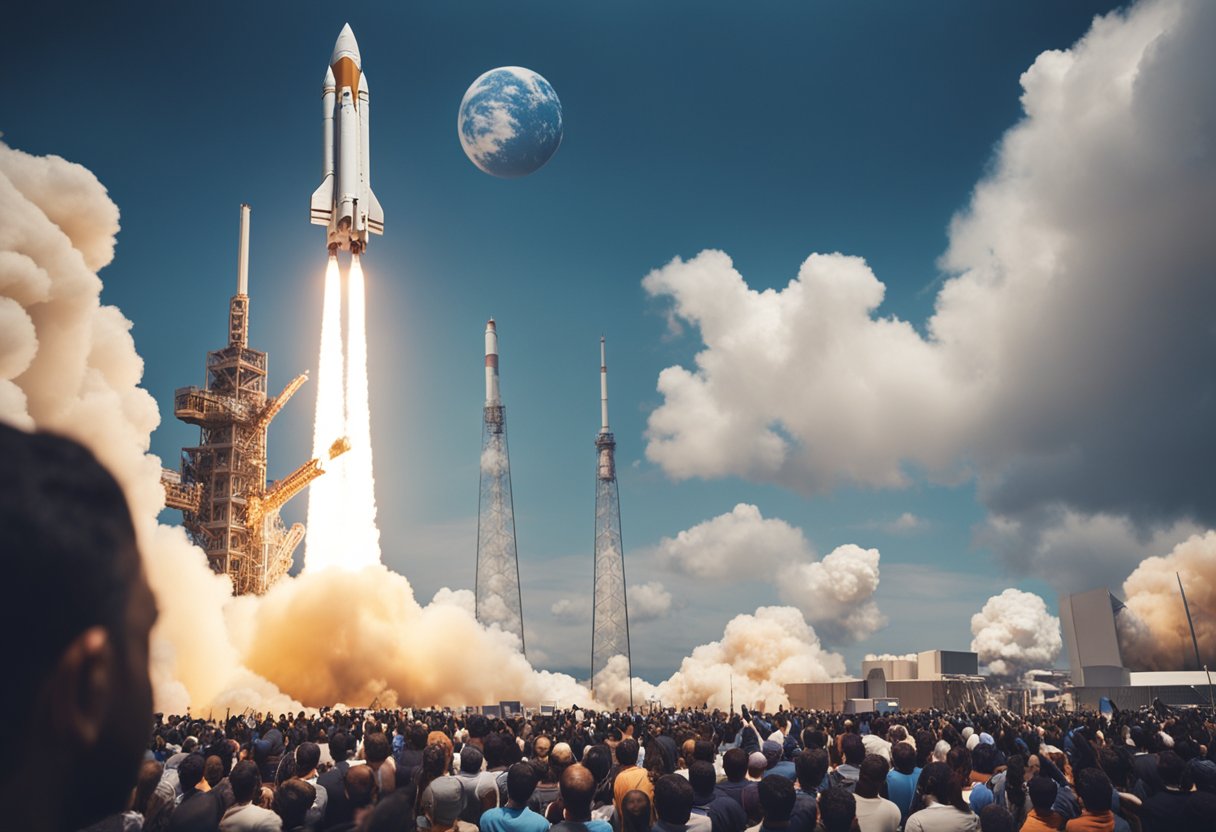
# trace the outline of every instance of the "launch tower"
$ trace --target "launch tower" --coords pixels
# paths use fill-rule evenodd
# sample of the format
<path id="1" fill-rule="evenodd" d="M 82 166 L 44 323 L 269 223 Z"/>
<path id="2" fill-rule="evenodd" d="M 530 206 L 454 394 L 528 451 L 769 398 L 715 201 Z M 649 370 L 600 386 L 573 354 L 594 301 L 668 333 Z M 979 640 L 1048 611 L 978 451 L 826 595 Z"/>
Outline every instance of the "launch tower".
<path id="1" fill-rule="evenodd" d="M 486 395 L 483 416 L 476 582 L 476 617 L 485 624 L 497 623 L 503 630 L 515 633 L 524 646 L 521 596 L 505 416 L 500 394 L 496 324 L 491 317 L 485 331 L 485 371 Z"/>
<path id="2" fill-rule="evenodd" d="M 618 488 L 615 467 L 615 440 L 608 421 L 607 376 L 604 338 L 601 336 L 601 428 L 595 441 L 597 456 L 595 515 L 592 669 L 591 681 L 593 694 L 597 675 L 603 671 L 614 656 L 621 655 L 625 660 L 625 670 L 630 683 L 630 705 L 632 709 L 632 683 L 625 576 L 624 572 Z"/>
<path id="3" fill-rule="evenodd" d="M 237 594 L 262 594 L 290 569 L 293 552 L 304 536 L 304 525 L 297 523 L 286 529 L 279 515 L 280 507 L 324 472 L 324 461 L 314 458 L 274 484 L 267 484 L 267 429 L 272 420 L 307 379 L 306 373 L 293 378 L 278 396 L 267 397 L 267 353 L 248 348 L 248 257 L 249 205 L 241 205 L 237 292 L 230 300 L 227 347 L 207 353 L 205 386 L 177 388 L 174 398 L 174 414 L 179 420 L 200 427 L 199 446 L 183 448 L 180 471 L 162 471 L 167 507 L 182 510 L 184 526 L 194 542 L 205 551 L 213 571 L 230 576 Z M 329 449 L 330 459 L 344 452 L 350 445 L 341 437 Z"/>

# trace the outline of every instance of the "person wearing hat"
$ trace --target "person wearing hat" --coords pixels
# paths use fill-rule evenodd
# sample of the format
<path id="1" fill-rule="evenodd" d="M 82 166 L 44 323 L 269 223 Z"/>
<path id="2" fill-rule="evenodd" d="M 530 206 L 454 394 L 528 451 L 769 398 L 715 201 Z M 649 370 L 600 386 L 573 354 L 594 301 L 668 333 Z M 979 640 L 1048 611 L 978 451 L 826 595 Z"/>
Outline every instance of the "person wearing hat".
<path id="1" fill-rule="evenodd" d="M 432 781 L 424 791 L 421 803 L 423 811 L 430 824 L 431 832 L 479 832 L 476 825 L 460 819 L 460 815 L 465 806 L 465 790 L 458 778 L 451 776 L 442 776 Z"/>
<path id="2" fill-rule="evenodd" d="M 792 781 L 797 777 L 793 761 L 783 759 L 784 749 L 782 743 L 767 739 L 761 746 L 761 752 L 766 760 L 766 775 L 778 774 Z"/>

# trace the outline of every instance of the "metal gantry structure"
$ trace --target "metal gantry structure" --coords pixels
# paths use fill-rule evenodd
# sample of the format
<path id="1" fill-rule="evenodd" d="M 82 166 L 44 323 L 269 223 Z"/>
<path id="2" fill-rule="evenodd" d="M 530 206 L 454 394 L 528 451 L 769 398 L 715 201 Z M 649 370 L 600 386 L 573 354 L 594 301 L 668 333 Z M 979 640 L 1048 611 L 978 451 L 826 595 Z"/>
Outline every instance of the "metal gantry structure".
<path id="1" fill-rule="evenodd" d="M 480 468 L 480 488 L 475 595 L 477 619 L 485 624 L 496 624 L 505 631 L 513 633 L 519 638 L 522 651 L 524 644 L 522 606 L 505 413 L 501 400 L 499 381 L 499 361 L 496 325 L 491 317 L 485 331 L 485 368 L 486 396 L 484 408 Z"/>
<path id="2" fill-rule="evenodd" d="M 626 676 L 629 680 L 629 708 L 633 708 L 631 661 L 618 487 L 615 466 L 615 438 L 609 427 L 605 339 L 601 336 L 601 427 L 595 441 L 597 455 L 594 556 L 593 627 L 591 681 L 593 695 L 597 677 L 615 656 L 624 656 Z"/>
<path id="3" fill-rule="evenodd" d="M 199 445 L 182 449 L 181 471 L 162 470 L 167 507 L 182 510 L 184 526 L 194 543 L 205 551 L 213 571 L 230 576 L 237 594 L 261 594 L 289 571 L 294 551 L 304 537 L 304 525 L 297 523 L 287 529 L 278 514 L 284 504 L 324 472 L 324 460 L 312 459 L 276 483 L 267 483 L 267 433 L 270 422 L 308 378 L 305 373 L 294 378 L 278 396 L 267 397 L 268 353 L 248 348 L 248 257 L 249 205 L 241 205 L 237 292 L 230 300 L 228 346 L 207 353 L 205 386 L 177 388 L 174 398 L 174 414 L 179 420 L 200 427 Z M 330 459 L 350 448 L 345 438 L 337 439 L 329 449 Z"/>

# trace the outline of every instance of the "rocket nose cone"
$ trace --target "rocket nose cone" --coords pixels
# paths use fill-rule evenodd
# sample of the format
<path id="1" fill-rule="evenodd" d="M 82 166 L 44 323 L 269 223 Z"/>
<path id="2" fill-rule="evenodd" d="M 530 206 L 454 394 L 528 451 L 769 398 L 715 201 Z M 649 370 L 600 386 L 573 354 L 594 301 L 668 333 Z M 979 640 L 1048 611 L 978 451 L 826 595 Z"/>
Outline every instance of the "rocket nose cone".
<path id="1" fill-rule="evenodd" d="M 341 31 L 335 44 L 330 63 L 332 67 L 342 57 L 351 57 L 356 65 L 361 67 L 361 58 L 357 42 L 349 23 L 346 23 Z"/>

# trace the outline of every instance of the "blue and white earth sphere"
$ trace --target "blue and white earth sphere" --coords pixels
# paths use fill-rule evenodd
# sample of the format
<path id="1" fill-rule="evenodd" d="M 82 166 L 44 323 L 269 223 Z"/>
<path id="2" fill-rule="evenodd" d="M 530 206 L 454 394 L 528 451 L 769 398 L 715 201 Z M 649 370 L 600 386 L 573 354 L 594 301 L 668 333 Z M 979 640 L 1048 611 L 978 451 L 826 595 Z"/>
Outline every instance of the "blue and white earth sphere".
<path id="1" fill-rule="evenodd" d="M 560 101 L 549 82 L 534 71 L 519 67 L 500 67 L 484 73 L 470 86 L 461 103 L 458 119 L 458 135 L 466 155 L 482 171 L 503 178 L 521 177 L 535 172 L 553 156 L 562 139 L 562 114 Z"/>

